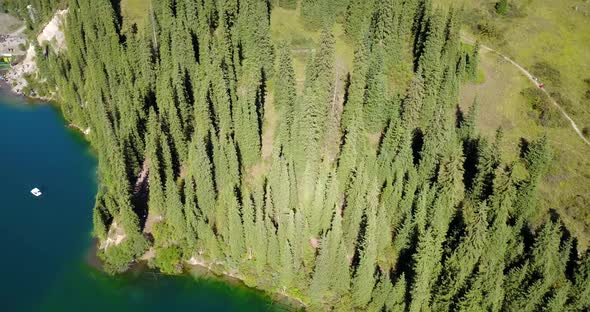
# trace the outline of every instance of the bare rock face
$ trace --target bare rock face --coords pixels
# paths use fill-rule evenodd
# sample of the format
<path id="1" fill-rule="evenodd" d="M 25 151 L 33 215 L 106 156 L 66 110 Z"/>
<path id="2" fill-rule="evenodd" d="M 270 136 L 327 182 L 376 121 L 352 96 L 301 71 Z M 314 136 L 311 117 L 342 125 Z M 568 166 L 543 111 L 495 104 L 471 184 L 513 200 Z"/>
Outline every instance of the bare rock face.
<path id="1" fill-rule="evenodd" d="M 106 251 L 109 247 L 113 246 L 117 246 L 121 244 L 126 238 L 127 236 L 123 228 L 117 224 L 116 220 L 115 222 L 112 223 L 107 235 L 107 239 L 101 242 L 99 248 L 104 250 Z"/>
<path id="2" fill-rule="evenodd" d="M 58 53 L 65 49 L 66 46 L 65 41 L 65 35 L 63 31 L 63 25 L 68 12 L 67 8 L 66 10 L 58 10 L 52 19 L 38 36 L 37 40 L 40 45 L 42 45 L 47 42 L 53 48 L 54 52 Z"/>

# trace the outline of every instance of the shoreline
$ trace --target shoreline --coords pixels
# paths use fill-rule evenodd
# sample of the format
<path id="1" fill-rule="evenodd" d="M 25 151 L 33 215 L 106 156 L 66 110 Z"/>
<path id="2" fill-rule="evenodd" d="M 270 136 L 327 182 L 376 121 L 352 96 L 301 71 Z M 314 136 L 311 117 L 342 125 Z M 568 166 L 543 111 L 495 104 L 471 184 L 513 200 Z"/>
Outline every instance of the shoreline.
<path id="1" fill-rule="evenodd" d="M 0 83 L 0 94 L 4 95 L 8 95 L 16 97 L 21 97 L 24 95 L 15 94 L 17 93 L 13 92 L 11 86 L 7 80 L 6 81 L 5 75 L 8 73 L 9 69 L 2 69 L 4 70 L 0 70 L 0 78 L 1 76 Z"/>
<path id="2" fill-rule="evenodd" d="M 0 70 L 0 77 L 3 77 L 0 80 L 0 96 L 7 96 L 25 101 L 29 104 L 52 104 L 54 101 L 54 99 L 50 98 L 37 97 L 28 95 L 21 93 L 15 92 L 10 84 L 4 77 L 9 70 Z"/>
<path id="3" fill-rule="evenodd" d="M 10 97 L 21 101 L 27 104 L 40 104 L 38 105 L 45 104 L 49 104 L 50 102 L 51 101 L 32 97 L 23 94 L 15 93 L 8 82 L 4 80 L 0 80 L 0 96 L 5 97 Z"/>
<path id="4" fill-rule="evenodd" d="M 228 273 L 219 273 L 212 270 L 207 266 L 203 264 L 193 264 L 185 263 L 183 266 L 183 274 L 187 274 L 196 279 L 202 278 L 207 279 L 214 279 L 236 287 L 243 287 L 260 292 L 264 296 L 270 299 L 272 303 L 279 302 L 281 306 L 289 309 L 289 311 L 304 311 L 308 306 L 298 298 L 295 298 L 279 292 L 272 292 L 259 288 L 246 285 L 243 279 L 238 276 Z"/>
<path id="5" fill-rule="evenodd" d="M 224 283 L 233 287 L 244 288 L 258 292 L 263 297 L 268 299 L 273 304 L 278 304 L 282 308 L 292 311 L 306 311 L 308 306 L 300 299 L 278 292 L 271 292 L 260 288 L 248 286 L 242 278 L 233 274 L 214 271 L 205 264 L 195 264 L 184 261 L 182 265 L 183 269 L 181 274 L 165 274 L 156 269 L 153 269 L 148 266 L 148 260 L 142 260 L 136 259 L 135 262 L 131 263 L 126 271 L 119 274 L 134 273 L 145 274 L 156 273 L 171 277 L 180 276 L 184 275 L 193 278 L 195 282 L 201 279 L 218 281 Z M 93 237 L 91 245 L 85 256 L 85 261 L 87 265 L 94 269 L 104 273 L 102 261 L 98 256 L 99 240 Z"/>

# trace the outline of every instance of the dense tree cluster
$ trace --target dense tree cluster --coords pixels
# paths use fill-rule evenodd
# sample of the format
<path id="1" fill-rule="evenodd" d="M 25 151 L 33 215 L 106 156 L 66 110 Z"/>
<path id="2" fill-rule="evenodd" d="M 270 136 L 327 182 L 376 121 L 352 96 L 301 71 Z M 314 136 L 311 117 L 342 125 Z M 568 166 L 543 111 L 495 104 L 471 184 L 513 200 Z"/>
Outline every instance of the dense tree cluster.
<path id="1" fill-rule="evenodd" d="M 537 188 L 550 160 L 546 137 L 527 143 L 519 160 L 507 163 L 501 158 L 501 130 L 494 141 L 479 135 L 476 125 L 477 101 L 467 113 L 456 113 L 460 83 L 476 71 L 476 57 L 462 49 L 459 38 L 460 12 L 435 10 L 427 0 L 330 0 L 272 1 L 247 0 L 155 1 L 143 28 L 121 31 L 121 18 L 110 0 L 70 0 L 66 28 L 67 50 L 59 56 L 50 51 L 38 59 L 49 83 L 57 85 L 65 118 L 91 131 L 89 137 L 98 154 L 100 187 L 94 210 L 95 235 L 104 243 L 116 234 L 124 237 L 121 244 L 107 244 L 100 252 L 109 270 L 120 271 L 152 247 L 156 254 L 152 264 L 169 273 L 177 272 L 188 259 L 241 277 L 249 285 L 299 298 L 312 310 L 425 311 L 542 311 L 583 311 L 590 308 L 590 257 L 579 252 L 574 240 L 555 215 L 536 227 L 530 223 L 537 210 Z M 297 87 L 290 46 L 270 39 L 270 15 L 274 5 L 301 9 L 301 17 L 322 31 L 317 48 L 308 60 L 304 85 Z M 334 23 L 341 22 L 356 51 L 344 96 L 337 98 Z M 402 70 L 411 73 L 408 86 L 393 85 L 391 77 Z M 267 114 L 276 114 L 276 128 L 265 124 Z M 263 129 L 271 133 L 272 143 L 263 142 Z"/>

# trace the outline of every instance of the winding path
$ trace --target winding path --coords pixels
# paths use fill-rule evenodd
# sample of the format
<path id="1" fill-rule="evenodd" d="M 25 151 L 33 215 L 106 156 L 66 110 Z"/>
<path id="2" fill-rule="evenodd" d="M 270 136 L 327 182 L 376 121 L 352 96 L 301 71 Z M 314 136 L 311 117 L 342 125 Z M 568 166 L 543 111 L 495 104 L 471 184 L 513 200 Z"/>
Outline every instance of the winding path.
<path id="1" fill-rule="evenodd" d="M 590 147 L 590 142 L 583 134 L 576 123 L 560 105 L 555 100 L 549 93 L 546 89 L 542 88 L 541 87 L 541 91 L 545 93 L 553 105 L 557 107 L 564 117 L 570 122 L 571 126 L 581 139 Z M 522 66 L 513 60 L 497 51 L 485 45 L 480 44 L 480 48 L 498 55 L 519 69 L 537 88 L 539 87 L 538 82 L 533 75 Z M 462 36 L 463 41 L 469 44 L 475 45 L 476 41 L 472 39 Z"/>

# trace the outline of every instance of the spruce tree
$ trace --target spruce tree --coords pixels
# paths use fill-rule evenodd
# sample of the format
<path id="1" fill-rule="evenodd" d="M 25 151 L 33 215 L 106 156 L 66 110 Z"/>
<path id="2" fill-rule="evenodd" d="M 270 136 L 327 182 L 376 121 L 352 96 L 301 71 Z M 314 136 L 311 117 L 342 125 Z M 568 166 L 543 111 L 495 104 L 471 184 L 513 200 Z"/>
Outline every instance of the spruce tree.
<path id="1" fill-rule="evenodd" d="M 365 307 L 371 299 L 371 293 L 375 285 L 375 269 L 377 252 L 376 247 L 377 224 L 376 213 L 378 198 L 377 189 L 373 185 L 367 197 L 368 206 L 366 212 L 367 226 L 366 231 L 364 234 L 360 263 L 354 278 L 352 292 L 354 304 L 358 307 Z"/>
<path id="2" fill-rule="evenodd" d="M 277 80 L 274 92 L 274 101 L 276 109 L 280 112 L 282 122 L 279 125 L 278 136 L 278 140 L 286 150 L 287 155 L 293 153 L 288 150 L 291 146 L 290 138 L 293 130 L 294 120 L 294 116 L 296 101 L 295 76 L 291 54 L 288 45 L 283 45 L 279 52 L 277 72 Z"/>

